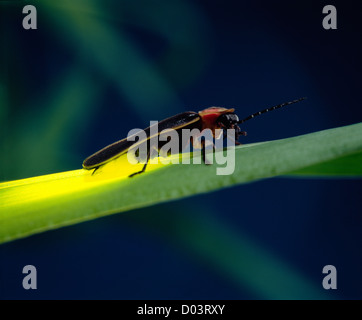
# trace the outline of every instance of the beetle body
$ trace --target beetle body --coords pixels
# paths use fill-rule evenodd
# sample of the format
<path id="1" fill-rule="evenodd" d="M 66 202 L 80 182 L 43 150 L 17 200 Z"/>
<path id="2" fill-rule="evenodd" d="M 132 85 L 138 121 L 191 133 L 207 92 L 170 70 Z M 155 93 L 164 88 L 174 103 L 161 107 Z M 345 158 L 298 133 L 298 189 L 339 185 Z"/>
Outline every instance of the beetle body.
<path id="1" fill-rule="evenodd" d="M 85 159 L 83 163 L 83 168 L 88 170 L 97 168 L 111 161 L 128 152 L 129 149 L 135 145 L 135 141 L 130 141 L 125 138 L 110 145 L 104 148 Z M 185 128 L 189 125 L 194 125 L 196 128 L 200 120 L 198 113 L 194 112 L 185 112 L 166 119 L 158 123 L 158 133 L 166 129 L 173 129 L 175 130 Z M 151 138 L 150 132 L 152 127 L 147 127 L 149 128 L 144 129 L 148 140 Z M 162 146 L 162 142 L 160 142 L 160 146 Z"/>
<path id="2" fill-rule="evenodd" d="M 226 136 L 226 129 L 235 129 L 235 143 L 239 144 L 237 141 L 240 135 L 246 135 L 246 133 L 240 130 L 239 124 L 251 119 L 263 113 L 303 100 L 304 98 L 300 99 L 285 103 L 257 112 L 240 121 L 238 117 L 234 112 L 234 109 L 229 109 L 218 107 L 211 107 L 198 112 L 194 112 L 190 111 L 179 114 L 158 122 L 158 128 L 155 134 L 150 126 L 144 130 L 147 138 L 143 141 L 130 141 L 129 137 L 116 142 L 102 149 L 85 159 L 83 163 L 83 168 L 88 170 L 95 169 L 93 173 L 101 166 L 125 154 L 131 149 L 142 143 L 147 143 L 150 151 L 150 139 L 160 135 L 164 130 L 173 129 L 181 136 L 183 129 L 197 129 L 201 131 L 207 129 L 212 131 L 214 138 L 219 138 L 216 134 L 216 129 L 221 129 L 224 134 L 224 139 Z M 145 171 L 148 162 L 152 153 L 148 151 L 146 157 L 144 166 L 142 170 L 131 175 L 130 177 Z M 184 150 L 190 141 L 184 142 L 180 141 L 180 150 Z M 158 146 L 158 150 L 168 142 L 166 141 L 159 141 Z M 205 148 L 202 144 L 203 157 L 205 163 Z"/>

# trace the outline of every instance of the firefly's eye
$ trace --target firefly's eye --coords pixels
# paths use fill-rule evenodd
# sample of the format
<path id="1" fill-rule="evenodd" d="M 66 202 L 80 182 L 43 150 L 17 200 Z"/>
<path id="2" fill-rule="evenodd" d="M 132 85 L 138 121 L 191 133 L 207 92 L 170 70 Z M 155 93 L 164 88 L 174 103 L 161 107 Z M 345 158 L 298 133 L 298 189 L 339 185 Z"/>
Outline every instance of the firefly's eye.
<path id="1" fill-rule="evenodd" d="M 224 114 L 222 115 L 218 118 L 218 122 L 222 124 L 226 127 L 228 128 L 235 124 L 239 121 L 239 119 L 237 115 L 233 113 L 228 113 L 230 114 Z"/>

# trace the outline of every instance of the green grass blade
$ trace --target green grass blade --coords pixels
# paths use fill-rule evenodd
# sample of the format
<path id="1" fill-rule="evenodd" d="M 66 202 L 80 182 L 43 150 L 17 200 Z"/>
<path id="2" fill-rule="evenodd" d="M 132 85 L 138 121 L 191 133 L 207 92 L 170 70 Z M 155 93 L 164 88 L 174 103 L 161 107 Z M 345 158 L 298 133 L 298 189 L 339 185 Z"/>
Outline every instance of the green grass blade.
<path id="1" fill-rule="evenodd" d="M 355 178 L 362 177 L 362 151 L 354 154 L 349 155 L 329 161 L 301 169 L 288 174 L 289 176 L 314 177 L 332 177 Z"/>
<path id="2" fill-rule="evenodd" d="M 291 138 L 238 147 L 235 151 L 236 163 L 234 174 L 225 176 L 216 175 L 216 164 L 209 166 L 201 165 L 151 165 L 147 173 L 131 179 L 127 178 L 128 174 L 139 170 L 128 163 L 126 157 L 122 157 L 105 166 L 94 175 L 84 169 L 4 183 L 0 184 L 0 243 L 16 239 L 36 233 L 119 212 L 207 192 L 234 185 L 286 174 L 309 167 L 325 163 L 354 154 L 362 153 L 362 123 L 353 125 L 327 130 Z M 354 166 L 361 166 L 357 161 Z"/>

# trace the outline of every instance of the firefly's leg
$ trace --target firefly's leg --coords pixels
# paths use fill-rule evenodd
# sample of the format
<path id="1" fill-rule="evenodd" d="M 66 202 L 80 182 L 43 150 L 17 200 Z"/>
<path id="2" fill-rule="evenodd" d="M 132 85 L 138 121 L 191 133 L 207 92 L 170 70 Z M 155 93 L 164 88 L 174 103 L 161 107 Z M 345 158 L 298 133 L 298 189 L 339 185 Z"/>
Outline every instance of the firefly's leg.
<path id="1" fill-rule="evenodd" d="M 99 166 L 95 168 L 91 175 L 93 176 L 94 174 L 101 166 Z"/>
<path id="2" fill-rule="evenodd" d="M 213 164 L 211 163 L 213 162 L 209 163 L 211 162 L 207 160 L 206 155 L 206 149 L 204 141 L 203 140 L 202 147 L 202 151 L 201 149 L 202 155 L 202 159 L 203 163 L 205 163 L 207 165 Z M 215 145 L 213 145 L 213 150 L 215 150 Z"/>
<path id="3" fill-rule="evenodd" d="M 206 161 L 206 149 L 204 143 L 202 146 L 202 159 L 203 163 L 207 164 Z"/>
<path id="4" fill-rule="evenodd" d="M 143 167 L 141 171 L 136 172 L 128 176 L 130 177 L 130 178 L 134 176 L 142 173 L 145 172 L 147 165 L 150 159 L 150 152 L 149 150 L 147 154 L 147 158 L 146 162 Z"/>
<path id="5" fill-rule="evenodd" d="M 235 145 L 241 145 L 241 143 L 236 140 L 238 139 L 234 139 L 232 138 L 227 136 L 227 130 L 223 130 L 223 138 L 225 141 L 228 137 L 231 141 L 233 141 Z M 241 131 L 237 133 L 237 136 L 240 135 L 246 136 L 246 132 L 242 131 Z"/>

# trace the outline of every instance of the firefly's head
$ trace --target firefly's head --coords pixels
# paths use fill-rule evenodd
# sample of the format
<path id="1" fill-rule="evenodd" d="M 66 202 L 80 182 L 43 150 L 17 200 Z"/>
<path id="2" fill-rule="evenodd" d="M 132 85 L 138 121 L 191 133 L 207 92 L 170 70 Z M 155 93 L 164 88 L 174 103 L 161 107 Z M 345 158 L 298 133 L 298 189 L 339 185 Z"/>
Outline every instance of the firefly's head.
<path id="1" fill-rule="evenodd" d="M 232 112 L 221 114 L 217 120 L 218 126 L 222 129 L 234 129 L 235 131 L 235 140 L 237 141 L 239 137 L 239 136 L 244 135 L 245 137 L 246 133 L 247 132 L 241 131 L 241 130 L 239 126 L 238 127 L 239 120 L 238 116 L 232 111 Z M 233 109 L 228 109 L 231 110 L 235 110 Z"/>
<path id="2" fill-rule="evenodd" d="M 246 135 L 246 133 L 241 131 L 238 125 L 239 120 L 238 116 L 234 113 L 234 109 L 229 109 L 217 107 L 211 107 L 199 112 L 199 114 L 202 120 L 202 129 L 210 128 L 214 133 L 216 129 L 223 129 L 221 130 L 234 129 L 235 131 L 235 140 L 237 140 L 240 135 Z"/>
<path id="3" fill-rule="evenodd" d="M 227 129 L 235 129 L 235 140 L 239 140 L 238 139 L 240 135 L 246 135 L 246 132 L 242 131 L 238 125 L 241 124 L 262 114 L 289 105 L 302 101 L 307 98 L 302 98 L 292 101 L 283 103 L 260 111 L 250 115 L 242 120 L 239 120 L 238 116 L 234 113 L 234 109 L 230 109 L 215 107 L 208 108 L 199 112 L 202 122 L 202 129 L 210 128 L 214 133 L 216 129 L 220 129 L 224 130 L 224 136 Z"/>

